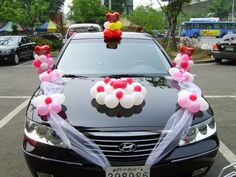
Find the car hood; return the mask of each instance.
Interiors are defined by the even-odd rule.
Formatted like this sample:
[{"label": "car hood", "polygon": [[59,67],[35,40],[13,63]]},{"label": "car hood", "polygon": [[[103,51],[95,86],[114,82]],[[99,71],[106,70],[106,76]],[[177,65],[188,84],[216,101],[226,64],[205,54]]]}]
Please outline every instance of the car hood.
[{"label": "car hood", "polygon": [[[63,94],[65,95],[66,99],[64,103],[64,112],[60,114],[63,118],[65,118],[74,126],[79,127],[82,129],[102,129],[121,130],[126,129],[130,130],[151,129],[156,129],[157,127],[161,129],[165,126],[168,120],[174,112],[178,109],[177,100],[177,96],[179,91],[175,83],[169,81],[163,78],[137,78],[133,80],[140,83],[147,89],[147,94],[142,105],[136,106],[130,109],[125,109],[120,106],[114,109],[110,109],[105,106],[98,105],[94,99],[90,95],[90,89],[97,81],[102,80],[97,78],[87,79],[82,79],[74,78],[67,82],[64,87]],[[210,108],[208,111],[198,113],[194,115],[193,125],[207,119],[213,114]],[[40,117],[37,114],[33,106],[29,105],[27,113],[27,117],[32,119],[37,122],[42,122]],[[36,90],[36,95],[38,94]]]}]

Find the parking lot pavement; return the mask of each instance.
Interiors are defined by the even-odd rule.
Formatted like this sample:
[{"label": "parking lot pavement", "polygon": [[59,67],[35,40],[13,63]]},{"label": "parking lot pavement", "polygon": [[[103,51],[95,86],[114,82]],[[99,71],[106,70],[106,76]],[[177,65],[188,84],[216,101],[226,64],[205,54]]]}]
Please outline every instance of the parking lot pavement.
[{"label": "parking lot pavement", "polygon": [[[32,62],[26,62],[16,66],[0,66],[0,109],[0,169],[0,177],[32,177],[28,169],[22,153],[21,146],[23,136],[23,132],[26,104],[29,98],[37,87],[39,83],[37,75],[35,71],[32,67]],[[199,64],[195,65],[193,72],[196,76],[195,84],[199,85],[207,99],[210,103],[214,111],[217,124],[219,137],[224,146],[222,146],[213,166],[206,177],[217,177],[220,171],[223,167],[236,160],[235,153],[236,155],[236,129],[235,131],[236,123],[236,114],[235,110],[236,100],[236,91],[235,87],[236,79],[235,77],[236,73],[236,63],[225,62],[222,64],[217,64],[213,63],[207,64]]]}]

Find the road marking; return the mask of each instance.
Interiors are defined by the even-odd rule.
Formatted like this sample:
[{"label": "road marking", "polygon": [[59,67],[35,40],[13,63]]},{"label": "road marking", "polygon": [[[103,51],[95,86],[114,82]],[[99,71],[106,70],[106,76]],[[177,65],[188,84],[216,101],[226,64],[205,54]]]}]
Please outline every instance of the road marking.
[{"label": "road marking", "polygon": [[236,95],[206,95],[203,97],[208,98],[236,98]]},{"label": "road marking", "polygon": [[[21,67],[28,64],[32,64],[33,61],[31,60],[32,61],[28,61],[21,64],[16,65],[15,67]],[[31,67],[32,67],[32,66],[31,65]]]},{"label": "road marking", "polygon": [[25,101],[13,110],[1,120],[0,121],[0,129],[3,127],[12,119],[22,110],[28,105],[29,99],[28,99]]},{"label": "road marking", "polygon": [[27,99],[31,98],[31,96],[0,96],[0,99]]},{"label": "road marking", "polygon": [[[224,144],[221,140],[220,142],[220,146],[219,150],[224,157],[225,157],[227,161],[231,164],[235,162],[236,162],[236,155]],[[235,169],[236,169],[235,165],[234,168]]]}]

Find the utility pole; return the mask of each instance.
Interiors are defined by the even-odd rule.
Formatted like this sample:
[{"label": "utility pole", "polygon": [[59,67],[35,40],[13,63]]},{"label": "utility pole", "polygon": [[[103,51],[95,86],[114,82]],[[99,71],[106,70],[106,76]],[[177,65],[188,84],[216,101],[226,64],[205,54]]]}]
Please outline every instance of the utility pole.
[{"label": "utility pole", "polygon": [[112,4],[111,0],[109,0],[109,7],[110,11],[112,8]]},{"label": "utility pole", "polygon": [[235,4],[234,0],[232,0],[232,21],[234,21],[234,8]]}]

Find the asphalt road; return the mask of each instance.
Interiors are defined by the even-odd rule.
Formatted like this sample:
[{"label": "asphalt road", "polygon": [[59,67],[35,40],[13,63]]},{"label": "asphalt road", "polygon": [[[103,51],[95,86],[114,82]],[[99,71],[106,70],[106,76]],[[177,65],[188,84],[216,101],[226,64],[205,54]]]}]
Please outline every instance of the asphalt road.
[{"label": "asphalt road", "polygon": [[[27,101],[39,84],[38,77],[32,66],[32,61],[28,61],[17,66],[0,66],[0,144],[0,177],[32,177],[25,162],[21,148],[21,143],[22,143],[25,112]],[[218,129],[218,133],[222,144],[214,165],[206,177],[217,177],[221,169],[225,166],[235,161],[236,163],[236,128],[236,114],[235,110],[236,106],[236,63],[229,62],[225,62],[222,64],[209,63],[205,64],[196,64],[192,73],[196,74],[195,83],[199,85],[207,99],[210,103],[214,111]]]}]

